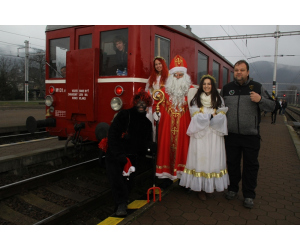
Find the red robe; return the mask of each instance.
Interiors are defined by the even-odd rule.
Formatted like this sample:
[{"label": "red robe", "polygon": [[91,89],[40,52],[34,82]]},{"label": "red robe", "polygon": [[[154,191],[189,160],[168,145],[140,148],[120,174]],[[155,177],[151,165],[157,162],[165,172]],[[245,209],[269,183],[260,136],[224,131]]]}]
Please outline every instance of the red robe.
[{"label": "red robe", "polygon": [[[161,117],[159,121],[158,130],[158,147],[157,154],[156,171],[156,175],[160,178],[168,178],[172,180],[176,179],[178,173],[181,177],[181,172],[183,172],[185,167],[187,158],[189,142],[189,137],[186,133],[191,120],[187,101],[187,96],[185,97],[185,101],[181,107],[181,112],[177,111],[173,108],[169,99],[169,95],[166,93],[165,88],[161,88],[162,92],[164,93],[165,97],[164,101],[159,105],[160,109]],[[158,101],[154,101],[152,110],[155,112]]]}]

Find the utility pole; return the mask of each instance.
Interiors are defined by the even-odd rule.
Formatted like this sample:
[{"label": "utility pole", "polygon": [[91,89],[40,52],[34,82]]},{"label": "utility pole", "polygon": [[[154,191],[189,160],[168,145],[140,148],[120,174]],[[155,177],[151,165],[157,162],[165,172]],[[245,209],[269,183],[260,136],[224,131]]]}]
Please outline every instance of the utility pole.
[{"label": "utility pole", "polygon": [[[19,49],[24,49],[25,47],[25,81],[24,86],[25,102],[27,102],[29,101],[28,97],[29,91],[28,84],[29,86],[29,55],[30,57],[29,48],[29,41],[26,40],[24,41],[25,45],[24,47],[18,48],[17,53],[18,58],[19,56]],[[34,54],[30,54],[33,55],[45,55],[45,53],[36,53]]]},{"label": "utility pole", "polygon": [[26,41],[24,41],[25,45],[25,89],[24,87],[25,91],[25,102],[28,102],[28,87],[29,71],[29,43],[26,39]]},{"label": "utility pole", "polygon": [[275,49],[274,66],[273,78],[272,95],[272,96],[274,100],[277,94],[277,87],[276,80],[277,64],[278,48],[279,32],[279,25],[277,25],[276,28],[276,32],[275,39],[276,37],[275,44]]}]

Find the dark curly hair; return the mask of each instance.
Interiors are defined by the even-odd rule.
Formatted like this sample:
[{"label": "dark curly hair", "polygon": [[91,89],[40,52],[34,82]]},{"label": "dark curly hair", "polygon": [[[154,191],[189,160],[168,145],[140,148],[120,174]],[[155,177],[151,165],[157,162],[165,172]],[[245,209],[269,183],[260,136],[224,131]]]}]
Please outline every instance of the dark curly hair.
[{"label": "dark curly hair", "polygon": [[136,106],[139,101],[141,100],[145,102],[147,107],[151,106],[152,104],[152,99],[150,95],[146,92],[144,91],[146,90],[140,89],[142,90],[138,90],[140,91],[134,95],[132,99],[132,105],[135,106]]}]

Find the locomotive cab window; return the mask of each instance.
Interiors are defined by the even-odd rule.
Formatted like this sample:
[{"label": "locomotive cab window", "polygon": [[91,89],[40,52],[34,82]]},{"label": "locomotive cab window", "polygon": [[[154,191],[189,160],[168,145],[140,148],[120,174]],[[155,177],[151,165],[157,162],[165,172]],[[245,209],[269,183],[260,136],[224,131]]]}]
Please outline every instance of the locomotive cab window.
[{"label": "locomotive cab window", "polygon": [[230,73],[230,82],[234,80],[234,75],[232,71]]},{"label": "locomotive cab window", "polygon": [[100,39],[100,76],[127,76],[127,68],[128,58],[127,54],[128,44],[128,29],[121,29],[117,30],[101,32]]},{"label": "locomotive cab window", "polygon": [[79,49],[83,49],[92,48],[92,34],[86,34],[88,35],[83,35],[79,36]]},{"label": "locomotive cab window", "polygon": [[50,74],[50,78],[65,78],[66,70],[66,52],[69,51],[70,47],[70,39],[71,38],[67,37],[66,38],[62,38],[50,40],[50,68],[49,72]]},{"label": "locomotive cab window", "polygon": [[198,60],[197,77],[197,82],[200,83],[200,80],[202,76],[207,74],[208,70],[207,71],[208,67],[208,56],[207,56],[204,54],[198,51]]},{"label": "locomotive cab window", "polygon": [[170,40],[166,38],[156,35],[155,36],[155,57],[158,56],[160,56],[164,58],[166,62],[167,65],[171,64],[170,63]]},{"label": "locomotive cab window", "polygon": [[220,64],[215,61],[213,61],[213,76],[216,80],[216,88],[219,88],[218,84],[219,84],[220,67]]},{"label": "locomotive cab window", "polygon": [[228,83],[228,76],[229,70],[225,67],[223,67],[223,86]]}]

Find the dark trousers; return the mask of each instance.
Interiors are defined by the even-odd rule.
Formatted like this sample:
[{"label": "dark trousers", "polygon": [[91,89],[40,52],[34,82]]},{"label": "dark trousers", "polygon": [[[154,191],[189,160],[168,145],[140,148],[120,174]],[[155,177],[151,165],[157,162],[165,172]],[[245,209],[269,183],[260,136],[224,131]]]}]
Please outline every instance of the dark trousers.
[{"label": "dark trousers", "polygon": [[275,123],[276,122],[277,110],[275,112],[274,110],[271,114],[272,122]]},{"label": "dark trousers", "polygon": [[[252,135],[242,135],[230,133],[225,138],[225,142],[227,161],[227,166],[229,175],[230,183],[228,190],[231,191],[238,192],[239,188],[239,183],[242,178],[242,190],[244,198],[255,198],[255,189],[257,185],[257,179],[259,166],[258,157],[260,146],[260,136]],[[241,172],[241,159],[243,156],[243,169]]]},{"label": "dark trousers", "polygon": [[[111,184],[113,198],[115,203],[116,207],[121,204],[124,203],[128,204],[127,203],[129,196],[130,191],[133,184],[133,181],[134,173],[130,173],[130,177],[125,177],[122,175],[124,167],[124,166],[117,161],[114,157],[107,156],[105,157],[106,169],[107,175]],[[134,167],[136,162],[135,159],[130,158],[130,161]]]}]

